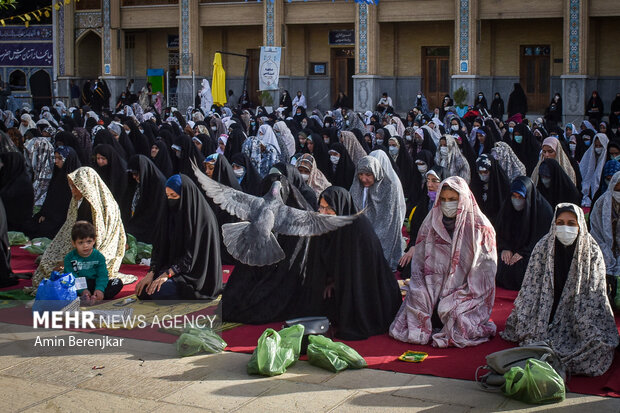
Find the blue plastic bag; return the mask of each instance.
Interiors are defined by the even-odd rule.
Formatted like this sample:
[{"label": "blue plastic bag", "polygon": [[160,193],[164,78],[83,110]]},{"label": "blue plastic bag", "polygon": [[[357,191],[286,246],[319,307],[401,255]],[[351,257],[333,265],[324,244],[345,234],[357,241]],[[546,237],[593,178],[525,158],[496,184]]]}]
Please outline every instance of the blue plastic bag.
[{"label": "blue plastic bag", "polygon": [[48,279],[43,279],[38,286],[37,292],[32,310],[37,312],[48,311],[56,311],[60,310],[68,305],[77,298],[77,290],[75,286],[75,278],[72,273],[61,274],[55,271],[53,271]]}]

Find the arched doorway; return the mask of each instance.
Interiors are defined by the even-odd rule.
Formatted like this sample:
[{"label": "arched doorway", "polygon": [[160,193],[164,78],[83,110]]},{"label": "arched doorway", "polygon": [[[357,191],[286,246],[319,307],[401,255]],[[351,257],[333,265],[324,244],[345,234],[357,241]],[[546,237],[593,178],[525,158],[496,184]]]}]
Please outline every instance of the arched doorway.
[{"label": "arched doorway", "polygon": [[43,106],[51,106],[51,79],[49,74],[43,70],[39,70],[32,75],[31,75],[29,80],[30,84],[30,90],[33,97],[33,104],[35,109],[38,110]]},{"label": "arched doorway", "polygon": [[76,67],[76,72],[79,77],[86,79],[94,79],[101,75],[101,70],[102,66],[101,61],[101,39],[99,35],[92,31],[88,31],[78,40],[77,47],[77,53],[75,57]]}]

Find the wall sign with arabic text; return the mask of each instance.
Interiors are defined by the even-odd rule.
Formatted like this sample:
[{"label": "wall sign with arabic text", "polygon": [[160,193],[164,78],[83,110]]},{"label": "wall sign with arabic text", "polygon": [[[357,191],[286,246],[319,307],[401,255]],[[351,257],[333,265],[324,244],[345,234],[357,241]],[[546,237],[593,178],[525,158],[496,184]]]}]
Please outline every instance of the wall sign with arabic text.
[{"label": "wall sign with arabic text", "polygon": [[52,43],[5,43],[0,45],[0,66],[52,66],[53,62],[53,48]]}]

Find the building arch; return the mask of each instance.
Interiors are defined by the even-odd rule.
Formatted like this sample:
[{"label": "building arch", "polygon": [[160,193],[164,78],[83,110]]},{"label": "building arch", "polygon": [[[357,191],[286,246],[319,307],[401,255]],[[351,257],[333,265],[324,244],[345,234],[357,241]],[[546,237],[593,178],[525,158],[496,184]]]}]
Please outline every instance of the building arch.
[{"label": "building arch", "polygon": [[26,91],[26,74],[23,70],[19,69],[14,69],[9,75],[9,86],[12,91]]},{"label": "building arch", "polygon": [[75,72],[78,77],[84,78],[93,79],[101,75],[101,70],[102,66],[101,62],[102,58],[102,40],[100,35],[94,30],[87,30],[76,39]]}]

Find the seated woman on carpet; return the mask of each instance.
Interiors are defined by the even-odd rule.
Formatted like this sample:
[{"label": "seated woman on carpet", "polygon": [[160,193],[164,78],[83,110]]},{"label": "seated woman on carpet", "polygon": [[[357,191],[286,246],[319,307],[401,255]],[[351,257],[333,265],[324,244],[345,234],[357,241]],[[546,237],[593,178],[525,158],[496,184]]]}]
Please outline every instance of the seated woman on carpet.
[{"label": "seated woman on carpet", "polygon": [[436,347],[445,348],[451,346],[459,347],[474,346],[488,341],[496,331],[496,326],[490,319],[495,293],[495,277],[497,262],[495,231],[487,218],[480,210],[464,178],[452,176],[442,182],[435,204],[420,228],[411,265],[412,270],[407,295],[389,331],[391,336],[401,341],[418,344],[431,344]]},{"label": "seated woman on carpet", "polygon": [[543,196],[538,192],[530,178],[522,176],[515,178],[510,187],[510,193],[505,199],[496,223],[499,258],[496,280],[498,286],[506,289],[518,291],[521,287],[524,275],[533,249],[541,238],[547,233],[553,217],[553,210]]},{"label": "seated woman on carpet", "polygon": [[[385,333],[399,308],[402,298],[398,285],[383,255],[381,245],[368,219],[364,216],[359,216],[352,224],[318,237],[311,238],[305,275],[300,298],[297,302],[300,316],[327,316],[334,327],[338,338],[353,340],[365,339],[373,335]],[[319,212],[323,214],[336,215],[354,215],[357,210],[348,191],[344,188],[331,186],[320,194]]]},{"label": "seated woman on carpet", "polygon": [[609,183],[607,191],[596,201],[590,215],[591,234],[598,244],[602,252],[605,263],[607,275],[616,276],[620,276],[620,245],[618,242],[620,235],[619,229],[620,217],[620,172],[616,172]]},{"label": "seated woman on carpet", "polygon": [[95,226],[96,234],[96,243],[95,248],[102,253],[106,260],[108,273],[110,278],[120,278],[124,284],[130,284],[136,280],[135,276],[122,274],[118,272],[125,253],[126,237],[118,205],[108,188],[95,170],[89,167],[82,167],[67,175],[72,197],[65,222],[55,237],[41,257],[41,262],[33,277],[31,291],[35,292],[41,280],[48,277],[52,271],[62,266],[64,258],[73,248],[71,242],[71,231],[76,221],[83,220],[90,222]]},{"label": "seated woman on carpet", "polygon": [[222,273],[219,229],[216,218],[203,194],[188,176],[176,174],[169,178],[166,183],[167,207],[160,224],[159,238],[154,243],[150,269],[146,276],[136,284],[136,295],[143,300],[177,300],[214,299],[222,290]]},{"label": "seated woman on carpet", "polygon": [[575,375],[599,376],[606,372],[612,363],[616,346],[619,342],[618,332],[611,307],[606,294],[605,265],[604,257],[594,238],[589,234],[582,209],[575,204],[563,203],[556,206],[555,219],[548,234],[539,241],[532,253],[519,295],[515,301],[513,311],[507,320],[505,330],[499,334],[503,339],[523,345],[544,340],[549,343],[566,367],[569,373]]}]

